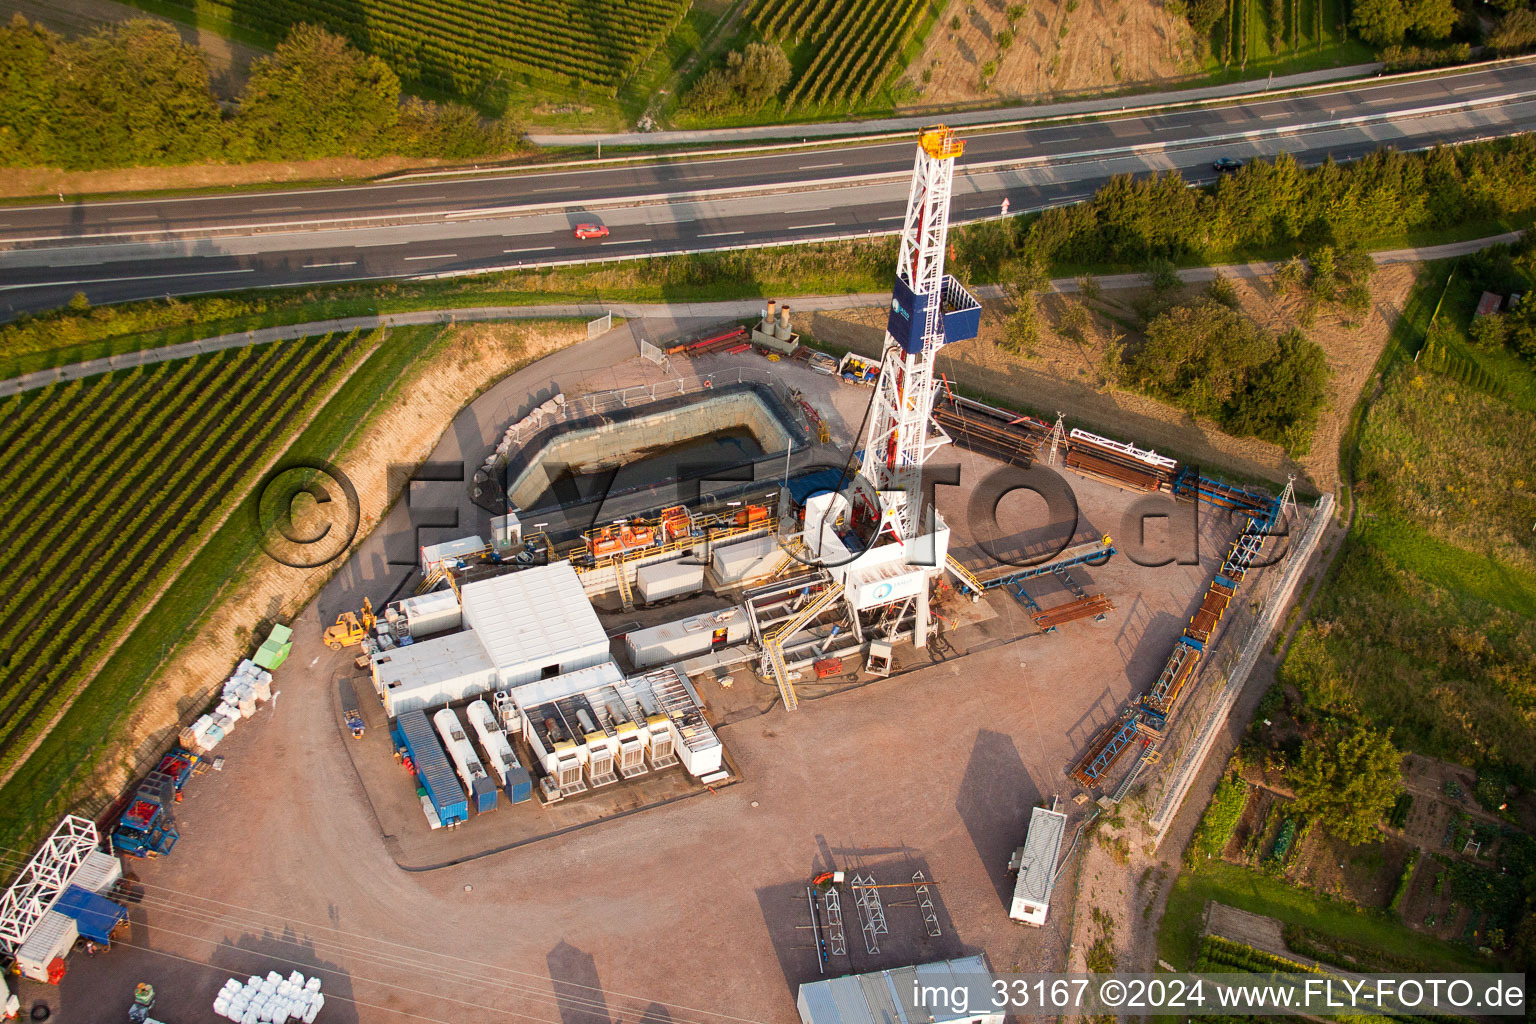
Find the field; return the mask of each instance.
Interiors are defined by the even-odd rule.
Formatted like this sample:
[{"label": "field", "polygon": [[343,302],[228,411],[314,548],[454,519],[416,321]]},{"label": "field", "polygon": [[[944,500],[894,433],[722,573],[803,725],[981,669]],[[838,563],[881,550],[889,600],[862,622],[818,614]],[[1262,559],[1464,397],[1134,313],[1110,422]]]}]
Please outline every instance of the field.
[{"label": "field", "polygon": [[275,44],[292,25],[303,22],[318,23],[351,39],[356,45],[383,58],[404,81],[472,101],[490,102],[516,88],[517,78],[596,89],[610,95],[645,63],[684,17],[688,0],[406,0],[397,4],[375,0],[272,0],[253,4],[238,0],[160,0],[144,6],[175,11],[184,19],[222,23]]},{"label": "field", "polygon": [[145,612],[247,490],[271,454],[284,448],[294,432],[378,338],[354,333],[242,349],[122,371],[25,393],[0,402],[0,442],[8,453],[0,509],[3,513],[4,662],[0,669],[0,768],[9,770],[89,680],[95,664]]},{"label": "field", "polygon": [[871,103],[892,73],[907,42],[922,21],[926,0],[755,0],[751,23],[764,38],[790,48],[796,72],[782,105],[786,113],[815,108],[857,108]]},{"label": "field", "polygon": [[[1362,421],[1355,463],[1358,520],[1309,621],[1291,649],[1282,673],[1310,708],[1358,714],[1394,726],[1399,744],[1421,753],[1473,765],[1501,761],[1536,770],[1536,682],[1530,674],[1536,651],[1536,478],[1529,452],[1536,449],[1536,413],[1515,403],[1536,380],[1532,368],[1507,353],[1492,353],[1511,397],[1500,398],[1405,360],[1393,367]],[[1475,292],[1447,293],[1439,315],[1460,323]],[[1449,269],[1443,267],[1425,283],[1431,295],[1441,291]]]},{"label": "field", "polygon": [[[1246,68],[1239,56],[1243,43],[1222,42],[1231,33],[1225,18],[1199,46],[1186,19],[1167,6],[1147,0],[1042,0],[1024,5],[997,1],[972,5],[953,4],[945,9],[919,60],[910,65],[901,83],[912,106],[1028,99],[1189,85],[1291,73],[1373,60],[1368,47],[1340,37],[1336,0],[1284,0],[1281,33],[1271,35],[1272,13],[1266,0],[1248,0],[1252,10],[1245,22],[1249,36]],[[1243,4],[1236,4],[1236,17],[1243,18]],[[1230,65],[1222,57],[1229,51],[1234,55]]]}]

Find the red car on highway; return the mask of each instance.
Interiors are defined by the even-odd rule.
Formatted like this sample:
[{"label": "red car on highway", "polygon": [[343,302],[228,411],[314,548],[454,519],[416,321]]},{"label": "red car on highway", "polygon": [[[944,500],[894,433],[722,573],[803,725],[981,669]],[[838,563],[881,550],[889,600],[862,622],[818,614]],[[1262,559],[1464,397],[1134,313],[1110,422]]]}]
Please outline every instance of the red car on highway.
[{"label": "red car on highway", "polygon": [[604,225],[590,224],[584,223],[576,226],[574,231],[576,239],[588,239],[605,237],[609,235],[609,228]]}]

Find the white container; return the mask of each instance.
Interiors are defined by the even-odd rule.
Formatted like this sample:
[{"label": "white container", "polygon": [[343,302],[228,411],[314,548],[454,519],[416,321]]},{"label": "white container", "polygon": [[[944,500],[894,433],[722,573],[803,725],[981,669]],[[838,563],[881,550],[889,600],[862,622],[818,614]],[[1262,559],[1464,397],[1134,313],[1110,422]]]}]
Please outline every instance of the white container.
[{"label": "white container", "polygon": [[494,667],[473,631],[446,635],[376,654],[372,659],[373,682],[388,715],[393,718],[407,711],[439,707],[450,702],[490,692],[497,687],[497,675]]},{"label": "white container", "polygon": [[400,607],[404,614],[412,636],[418,639],[438,633],[459,629],[462,623],[462,614],[457,595],[450,589],[413,597],[400,602]]},{"label": "white container", "polygon": [[455,765],[459,776],[468,796],[473,802],[477,795],[477,780],[482,784],[489,779],[489,775],[474,750],[464,726],[455,712],[447,708],[438,711],[433,717],[434,724],[443,741],[444,748]]},{"label": "white container", "polygon": [[32,980],[46,983],[48,979],[48,968],[54,959],[67,956],[78,937],[78,928],[75,920],[54,910],[48,910],[33,928],[27,939],[17,950],[15,956],[16,968],[21,975]]},{"label": "white container", "polygon": [[625,639],[626,649],[632,664],[638,669],[681,660],[747,641],[751,634],[750,623],[743,605],[720,610],[628,633]]},{"label": "white container", "polygon": [[71,880],[71,884],[78,885],[92,892],[99,894],[109,889],[121,879],[123,872],[121,859],[111,854],[96,849],[87,854]]},{"label": "white container", "polygon": [[704,564],[691,564],[685,559],[643,565],[636,572],[636,590],[647,604],[688,594],[702,592],[704,585]]},{"label": "white container", "polygon": [[774,573],[791,558],[776,536],[768,535],[720,547],[714,551],[711,561],[711,570],[716,581],[720,584],[730,586],[743,584]]}]

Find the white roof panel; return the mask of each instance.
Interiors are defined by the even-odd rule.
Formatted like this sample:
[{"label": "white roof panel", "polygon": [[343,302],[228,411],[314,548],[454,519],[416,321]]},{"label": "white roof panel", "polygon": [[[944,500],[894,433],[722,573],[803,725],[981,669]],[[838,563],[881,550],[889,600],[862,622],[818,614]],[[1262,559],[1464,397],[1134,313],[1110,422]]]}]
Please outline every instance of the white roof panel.
[{"label": "white roof panel", "polygon": [[559,698],[609,685],[615,685],[623,680],[623,676],[616,663],[610,659],[593,666],[580,669],[547,679],[540,679],[512,688],[511,693],[514,701],[520,708],[527,709]]},{"label": "white roof panel", "polygon": [[558,562],[466,584],[461,589],[464,622],[475,631],[506,686],[540,678],[544,668],[555,664],[565,671],[588,666],[608,658],[609,641],[573,567],[567,562]]},{"label": "white roof panel", "polygon": [[[983,956],[976,956],[812,982],[800,986],[798,1005],[807,1024],[942,1024],[991,1014],[990,1008],[979,1010],[980,1000],[991,996],[990,973]],[[951,1007],[917,1005],[912,998],[914,978],[919,984],[939,986],[947,992],[960,984],[972,990],[967,1014]]]},{"label": "white roof panel", "polygon": [[1054,885],[1060,846],[1067,823],[1067,815],[1042,807],[1035,807],[1026,836],[1014,897],[1016,901],[1022,899],[1037,903],[1048,904]]},{"label": "white roof panel", "polygon": [[474,633],[461,632],[425,640],[379,652],[372,659],[378,682],[388,688],[410,689],[450,682],[461,678],[483,675],[495,669]]}]

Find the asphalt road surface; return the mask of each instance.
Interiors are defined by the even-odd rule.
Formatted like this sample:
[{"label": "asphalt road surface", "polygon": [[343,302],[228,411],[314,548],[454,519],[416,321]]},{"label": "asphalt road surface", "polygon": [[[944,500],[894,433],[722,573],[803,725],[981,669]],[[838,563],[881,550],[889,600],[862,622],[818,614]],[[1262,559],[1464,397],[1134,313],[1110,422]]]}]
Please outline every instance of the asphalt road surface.
[{"label": "asphalt road surface", "polygon": [[[479,272],[492,269],[860,236],[897,230],[904,208],[913,158],[912,141],[756,155],[300,190],[103,202],[48,203],[0,208],[0,316],[57,306],[79,291],[95,303],[256,287]],[[1177,169],[1193,180],[1210,180],[1215,156],[1250,157],[1288,152],[1305,163],[1353,159],[1385,145],[1409,150],[1536,129],[1536,62],[1406,82],[1384,83],[1324,94],[972,135],[957,171],[952,221],[965,222],[997,214],[1005,197],[1015,213],[1084,199],[1113,174]],[[571,228],[586,221],[608,225],[609,237],[577,241]]]}]

